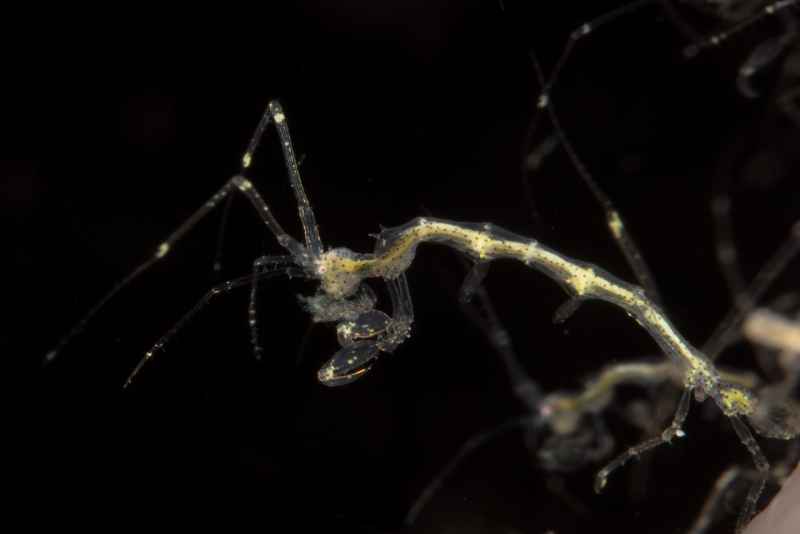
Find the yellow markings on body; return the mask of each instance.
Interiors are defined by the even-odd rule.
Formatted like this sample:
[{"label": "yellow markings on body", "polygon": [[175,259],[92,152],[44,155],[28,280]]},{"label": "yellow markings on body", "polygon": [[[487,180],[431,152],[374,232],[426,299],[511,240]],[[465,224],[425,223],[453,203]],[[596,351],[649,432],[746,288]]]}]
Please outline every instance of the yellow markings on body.
[{"label": "yellow markings on body", "polygon": [[334,371],[332,366],[323,366],[318,372],[318,380],[323,383],[331,381],[334,377]]},{"label": "yellow markings on body", "polygon": [[247,152],[243,155],[242,160],[242,166],[245,168],[249,168],[252,162],[252,154],[249,152]]},{"label": "yellow markings on body", "polygon": [[597,413],[606,408],[613,399],[615,387],[620,384],[629,382],[638,383],[653,383],[669,380],[677,381],[681,377],[679,368],[670,362],[653,363],[645,362],[619,364],[607,367],[588,383],[584,389],[577,393],[556,393],[549,396],[545,403],[545,410],[554,431],[559,434],[567,434],[572,432],[576,429],[582,415],[586,413]]},{"label": "yellow markings on body", "polygon": [[471,248],[475,251],[479,259],[483,260],[487,259],[491,244],[485,235],[479,234],[473,239]]},{"label": "yellow markings on body", "polygon": [[[420,219],[416,225],[412,225],[390,241],[389,246],[378,255],[367,255],[357,258],[336,256],[335,261],[322,261],[328,270],[324,277],[331,282],[323,286],[337,288],[336,278],[349,274],[360,278],[385,275],[396,276],[407,267],[403,263],[404,258],[416,246],[427,241],[440,241],[480,259],[513,258],[543,269],[552,277],[566,283],[578,296],[587,295],[616,303],[628,312],[658,341],[666,346],[671,355],[681,361],[687,369],[687,386],[706,386],[718,383],[718,374],[712,363],[681,336],[660,310],[646,298],[641,290],[622,282],[618,282],[602,271],[568,258],[533,241],[497,238],[490,229],[483,231],[466,228],[459,224],[442,221]],[[618,216],[611,215],[611,225],[618,229],[622,226]]]},{"label": "yellow markings on body", "polygon": [[755,412],[757,401],[753,395],[742,387],[727,385],[720,388],[720,396],[723,409],[726,415],[750,415]]},{"label": "yellow markings on body", "polygon": [[343,323],[338,324],[337,330],[340,335],[346,338],[348,338],[351,336],[353,328],[351,323]]},{"label": "yellow markings on body", "polygon": [[608,225],[611,231],[615,238],[620,239],[622,234],[623,224],[620,218],[618,213],[615,211],[610,211],[608,219]]},{"label": "yellow markings on body", "polygon": [[162,258],[169,252],[170,248],[170,244],[165,242],[160,244],[157,250],[155,257],[158,259]]},{"label": "yellow markings on body", "polygon": [[581,269],[573,275],[566,281],[573,289],[578,296],[586,295],[589,291],[589,290],[597,285],[597,279],[592,269]]}]

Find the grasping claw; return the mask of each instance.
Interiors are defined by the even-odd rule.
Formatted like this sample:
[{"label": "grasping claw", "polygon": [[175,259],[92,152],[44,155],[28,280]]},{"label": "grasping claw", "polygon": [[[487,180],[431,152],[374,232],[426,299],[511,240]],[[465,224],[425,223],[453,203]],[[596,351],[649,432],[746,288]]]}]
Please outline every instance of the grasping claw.
[{"label": "grasping claw", "polygon": [[359,342],[342,348],[325,364],[318,370],[318,379],[322,384],[332,387],[345,385],[353,382],[367,373],[375,362],[380,351],[376,342]]}]

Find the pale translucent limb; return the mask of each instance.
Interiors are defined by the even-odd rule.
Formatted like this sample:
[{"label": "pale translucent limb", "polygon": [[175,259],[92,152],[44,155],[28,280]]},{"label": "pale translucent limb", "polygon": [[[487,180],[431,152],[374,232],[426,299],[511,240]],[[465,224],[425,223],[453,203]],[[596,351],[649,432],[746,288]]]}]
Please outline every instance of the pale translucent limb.
[{"label": "pale translucent limb", "polygon": [[459,291],[459,301],[462,303],[468,303],[472,301],[473,296],[477,293],[481,292],[483,282],[489,272],[490,262],[476,262],[472,267],[468,269],[467,273]]},{"label": "pale translucent limb", "polygon": [[535,449],[539,465],[546,471],[561,472],[565,473],[575,471],[587,465],[596,463],[610,455],[614,448],[615,442],[599,415],[593,415],[579,427],[567,434],[552,433],[537,447],[534,439],[538,437],[541,425],[529,427],[525,437],[530,449]]},{"label": "pale translucent limb", "polygon": [[[246,150],[241,159],[242,174],[252,166],[254,154],[261,143],[265,130],[273,122],[278,133],[286,168],[289,176],[290,184],[298,204],[298,212],[304,232],[306,248],[314,259],[321,255],[323,249],[314,214],[304,189],[299,171],[299,163],[295,156],[287,121],[286,116],[281,105],[276,99],[269,102],[249,142]],[[223,245],[228,215],[232,201],[232,197],[228,197],[224,206],[220,228],[218,233],[214,265],[215,270],[220,270]]]},{"label": "pale translucent limb", "polygon": [[196,211],[163,241],[157,248],[156,252],[115,285],[112,289],[91,308],[86,314],[45,356],[44,363],[49,363],[55,359],[64,347],[78,334],[82,331],[90,320],[113,298],[121,291],[154,265],[168,255],[176,243],[182,239],[196,224],[217,207],[219,203],[234,191],[239,192],[247,197],[264,223],[275,236],[280,244],[293,255],[302,255],[302,246],[286,233],[274,217],[271,211],[263,199],[248,180],[241,176],[234,176],[221,188],[200,208]]},{"label": "pale translucent limb", "polygon": [[737,86],[741,94],[752,99],[756,98],[760,95],[753,85],[753,78],[759,73],[775,61],[791,46],[798,36],[797,23],[795,17],[782,10],[778,15],[784,26],[783,34],[771,38],[759,44],[751,53],[740,67],[737,78]]},{"label": "pale translucent limb", "polygon": [[406,526],[412,526],[428,503],[441,487],[445,480],[463,460],[481,446],[497,437],[515,429],[529,425],[531,421],[531,416],[521,416],[506,421],[498,426],[469,438],[459,449],[456,453],[425,488],[420,495],[414,502],[406,515],[404,522]]},{"label": "pale translucent limb", "polygon": [[543,165],[544,161],[558,146],[560,141],[558,135],[554,134],[551,134],[544,139],[535,149],[526,154],[524,166],[526,170],[535,173]]},{"label": "pale translucent limb", "polygon": [[253,155],[261,141],[263,134],[269,123],[273,122],[279,134],[283,155],[288,172],[291,186],[298,204],[298,210],[305,237],[306,247],[313,258],[319,258],[323,249],[314,214],[303,186],[285,114],[279,101],[273,100],[268,105],[242,158],[242,165],[244,169],[250,167]]},{"label": "pale translucent limb", "polygon": [[780,0],[770,3],[754,14],[735,24],[731,27],[721,32],[712,35],[699,42],[694,43],[685,47],[684,53],[687,57],[691,57],[695,56],[706,49],[718,46],[733,36],[745,30],[768,16],[774,15],[788,8],[797,7],[799,0]]},{"label": "pale translucent limb", "polygon": [[[197,210],[164,240],[158,246],[154,254],[147,259],[121,280],[86,313],[84,317],[67,332],[45,356],[43,363],[50,363],[73,338],[80,333],[95,315],[122,290],[166,256],[174,246],[181,239],[225,199],[230,198],[230,193],[236,191],[247,197],[262,221],[276,238],[279,244],[298,260],[305,259],[307,249],[315,259],[320,256],[322,249],[317,228],[312,211],[301,182],[299,173],[283,111],[278,101],[271,101],[262,117],[242,159],[242,173],[229,180],[202,206]],[[273,119],[279,134],[291,185],[298,202],[298,209],[306,237],[306,248],[289,235],[276,220],[268,206],[249,180],[244,177],[244,171],[251,166],[254,153],[259,144],[265,129]],[[221,236],[216,247],[219,252],[221,246]],[[215,264],[220,260],[218,252]]]},{"label": "pale translucent limb", "polygon": [[707,498],[697,518],[690,528],[687,534],[704,534],[711,525],[714,518],[715,512],[719,509],[722,498],[730,487],[737,479],[741,473],[740,468],[734,466],[725,470],[721,476],[717,479],[711,492]]},{"label": "pale translucent limb", "polygon": [[254,278],[263,279],[268,279],[280,276],[299,277],[306,277],[305,273],[299,268],[288,266],[282,261],[269,262],[267,257],[264,262],[260,265],[257,273],[241,277],[221,283],[210,290],[163,335],[158,340],[143,356],[129,375],[124,384],[125,389],[129,386],[144,366],[148,362],[160,351],[162,351],[169,341],[217,296],[224,294],[235,288],[252,285]]},{"label": "pale translucent limb", "polygon": [[655,3],[655,0],[639,0],[624,5],[601,15],[581,25],[571,32],[566,44],[563,49],[547,81],[543,84],[540,99],[540,107],[546,107],[548,98],[559,79],[560,73],[566,64],[572,53],[574,48],[581,40],[594,31],[632,12],[634,12],[650,4]]},{"label": "pale translucent limb", "polygon": [[[763,475],[759,472],[750,469],[744,470],[736,466],[726,469],[715,483],[711,493],[707,498],[697,518],[687,534],[704,534],[712,524],[726,494],[733,484],[740,479],[757,481]],[[769,474],[779,485],[784,486],[788,477],[797,464],[798,455],[800,448],[798,442],[793,442],[779,463],[773,467]],[[748,524],[747,533],[755,532],[754,527],[762,528],[761,533],[766,534],[775,532],[775,528],[763,528],[763,521],[758,519],[765,514],[770,516],[772,507],[785,498],[782,489],[767,509]],[[770,517],[777,522],[787,524],[787,514],[785,510],[781,517]],[[800,523],[795,522],[795,527]]]},{"label": "pale translucent limb", "polygon": [[[621,7],[583,24],[571,33],[550,75],[546,80],[535,53],[530,54],[533,65],[542,88],[537,104],[538,109],[546,109],[556,132],[556,139],[560,142],[578,173],[604,211],[607,225],[615,242],[631,267],[637,280],[651,299],[660,306],[663,301],[660,295],[651,270],[644,259],[637,244],[627,229],[622,218],[605,192],[601,188],[580,158],[561,125],[554,107],[551,94],[561,72],[577,43],[596,29],[653,2],[655,0],[640,0]],[[540,114],[536,113],[527,132],[530,139]],[[555,148],[556,143],[545,143],[544,148],[549,151]]]},{"label": "pale translucent limb", "polygon": [[263,348],[260,343],[259,339],[257,313],[257,296],[259,277],[260,273],[291,266],[294,259],[290,256],[263,256],[256,259],[253,263],[251,288],[248,306],[248,324],[250,332],[250,339],[254,357],[258,361],[262,360]]},{"label": "pale translucent limb", "polygon": [[737,520],[736,532],[740,532],[746,527],[753,515],[758,500],[764,488],[771,467],[754,438],[752,434],[743,421],[738,416],[731,416],[730,419],[734,429],[742,442],[746,447],[753,458],[754,463],[759,473],[757,480],[753,482],[749,491],[744,505]]},{"label": "pale translucent limb", "polygon": [[[563,147],[578,173],[602,208],[606,218],[606,224],[615,242],[633,271],[637,280],[651,299],[657,304],[661,305],[662,300],[650,268],[644,259],[637,244],[627,228],[621,216],[614,206],[609,197],[600,187],[578,155],[567,136],[560,123],[551,97],[543,90],[538,107],[546,109],[554,128]],[[543,73],[535,55],[531,52],[531,58],[540,81],[546,88],[548,83],[544,81]]]},{"label": "pale translucent limb", "polygon": [[637,457],[643,453],[660,445],[671,442],[675,437],[682,437],[684,434],[681,428],[688,414],[692,396],[693,388],[686,388],[683,393],[671,425],[662,432],[661,436],[646,441],[636,446],[630,448],[600,470],[595,477],[594,489],[599,494],[606,486],[608,477],[612,472],[621,467],[631,459]]},{"label": "pale translucent limb", "polygon": [[[741,151],[742,142],[736,144],[721,159],[716,170],[716,176],[712,183],[711,204],[715,251],[720,269],[738,315],[734,315],[727,321],[723,320],[719,325],[726,324],[730,330],[718,332],[721,340],[718,348],[712,348],[715,352],[710,354],[713,360],[732,342],[738,337],[739,323],[749,315],[755,307],[757,301],[777,277],[786,264],[768,266],[772,262],[767,262],[767,271],[769,276],[762,276],[758,284],[749,291],[743,274],[740,269],[737,248],[735,243],[731,210],[732,205],[731,194],[731,177],[735,172],[736,158]],[[777,370],[774,359],[762,345],[752,344],[759,366],[771,378],[777,378]],[[792,258],[785,258],[787,263]]]},{"label": "pale translucent limb", "polygon": [[386,342],[387,348],[381,349],[385,351],[391,351],[407,337],[410,327],[413,322],[414,316],[413,305],[405,273],[397,277],[386,281],[389,292],[393,310],[392,315],[393,329],[395,330],[392,334],[395,338]]},{"label": "pale translucent limb", "polygon": [[794,223],[787,238],[779,248],[765,263],[750,284],[747,290],[734,299],[737,304],[730,311],[720,323],[704,346],[703,352],[713,360],[723,351],[735,336],[741,323],[745,317],[754,307],[754,303],[760,299],[777,277],[785,268],[800,252],[800,221]]},{"label": "pale translucent limb", "polygon": [[[460,306],[462,311],[471,322],[480,329],[494,351],[502,361],[514,394],[530,413],[537,413],[542,397],[541,388],[528,376],[520,362],[513,345],[511,336],[498,315],[486,289],[481,283],[488,272],[490,262],[478,262],[469,272],[460,291]],[[477,302],[471,300],[473,294],[478,296]]]},{"label": "pale translucent limb", "polygon": [[800,500],[800,466],[796,466],[793,472],[778,494],[772,501],[765,511],[754,518],[745,531],[746,534],[796,534],[800,528],[800,509],[797,505]]}]

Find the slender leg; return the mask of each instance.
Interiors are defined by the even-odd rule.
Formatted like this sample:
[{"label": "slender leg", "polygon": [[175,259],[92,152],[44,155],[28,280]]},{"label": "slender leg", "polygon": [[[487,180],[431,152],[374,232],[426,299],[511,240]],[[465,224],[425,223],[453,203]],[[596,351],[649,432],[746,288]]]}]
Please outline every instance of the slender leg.
[{"label": "slender leg", "polygon": [[702,40],[703,35],[696,31],[694,27],[685,20],[683,16],[679,14],[674,5],[674,0],[659,0],[660,7],[664,13],[673,25],[684,38],[689,41],[697,41]]},{"label": "slender leg", "polygon": [[44,359],[45,364],[49,363],[55,359],[63,348],[73,337],[81,332],[89,321],[117,294],[167,255],[178,241],[182,239],[196,224],[217,207],[221,201],[236,190],[248,198],[267,227],[275,236],[279,243],[295,257],[301,257],[304,249],[296,240],[286,233],[274,217],[268,206],[260,195],[253,187],[251,182],[242,176],[234,176],[201,207],[187,219],[158,246],[155,253],[143,262],[119,282],[87,312],[85,316],[47,353]]},{"label": "slender leg", "polygon": [[[47,364],[54,360],[69,341],[83,330],[88,323],[112,298],[169,253],[173,246],[224,200],[230,198],[230,193],[236,190],[249,199],[259,216],[279,242],[298,262],[306,258],[309,252],[313,257],[319,257],[322,252],[322,246],[311,206],[303,188],[284,112],[277,101],[272,101],[268,105],[254,133],[242,158],[242,174],[233,177],[202,206],[165,239],[158,246],[155,252],[120,281],[87,312],[85,316],[56,343],[55,347],[45,355],[43,364]],[[268,206],[249,180],[244,175],[244,171],[251,166],[254,153],[261,141],[264,131],[270,122],[274,122],[279,135],[291,186],[296,197],[305,235],[306,248],[289,235],[276,220]],[[224,229],[223,225],[218,241],[215,265],[218,265]]]},{"label": "slender leg", "polygon": [[553,88],[558,81],[561,72],[572,53],[575,46],[582,39],[597,29],[602,27],[616,20],[649,4],[655,3],[655,0],[637,0],[606,13],[583,24],[571,33],[566,44],[559,57],[554,68],[546,82],[543,84],[541,95],[539,99],[539,106],[543,108],[547,106],[547,102],[550,94]]},{"label": "slender leg", "polygon": [[459,302],[463,304],[469,303],[475,294],[482,285],[484,280],[488,274],[490,262],[476,262],[468,271],[466,276],[459,291]]},{"label": "slender leg", "polygon": [[406,526],[413,526],[423,509],[441,487],[445,480],[464,459],[480,447],[495,438],[517,428],[530,424],[531,420],[530,416],[512,418],[494,428],[475,435],[468,439],[459,449],[456,453],[425,488],[414,502],[404,520]]},{"label": "slender leg", "polygon": [[745,296],[740,295],[734,300],[737,304],[720,323],[703,348],[703,352],[714,361],[734,336],[746,313],[750,312],[753,308],[752,303],[758,301],[764,293],[788,264],[800,253],[800,221],[796,221],[792,227],[789,236],[775,253],[766,261],[745,292]]},{"label": "slender leg", "polygon": [[259,278],[259,274],[263,272],[269,272],[277,269],[286,268],[292,265],[293,261],[291,256],[263,256],[258,258],[253,262],[252,281],[248,309],[248,323],[250,331],[250,339],[254,354],[254,358],[258,361],[262,360],[263,350],[259,340],[257,316],[257,294]]},{"label": "slender leg", "polygon": [[687,57],[691,57],[695,56],[707,48],[715,47],[726,41],[731,37],[745,30],[768,16],[774,15],[788,8],[798,5],[799,0],[778,0],[765,6],[756,13],[748,17],[729,28],[690,45],[684,49],[684,53]]},{"label": "slender leg", "polygon": [[770,469],[769,463],[754,438],[752,434],[743,421],[736,416],[731,416],[730,419],[735,431],[752,456],[756,467],[759,473],[758,478],[753,483],[749,491],[744,505],[737,520],[736,533],[741,532],[753,516],[757,502],[764,488]]},{"label": "slender leg", "polygon": [[236,288],[251,285],[254,278],[268,279],[280,276],[301,277],[305,276],[304,272],[296,267],[286,266],[285,262],[265,262],[260,268],[259,272],[221,283],[210,290],[163,335],[158,340],[144,355],[125,381],[124,388],[128,387],[144,366],[158,352],[163,349],[170,340],[203,309],[216,297]]},{"label": "slender leg", "polygon": [[[498,315],[487,291],[482,282],[486,275],[490,264],[486,262],[477,264],[470,269],[460,291],[459,302],[462,311],[471,322],[479,328],[504,365],[514,394],[527,409],[532,414],[538,413],[542,396],[541,388],[528,376],[520,363],[512,342],[511,336]],[[472,296],[473,294],[478,296],[477,301],[464,300],[466,295]]]},{"label": "slender leg", "polygon": [[717,479],[711,492],[704,504],[699,515],[689,530],[687,534],[704,534],[711,525],[715,513],[719,508],[721,499],[727,490],[736,480],[740,476],[741,472],[740,468],[736,467],[731,467],[724,471],[722,475]]},{"label": "slender leg", "polygon": [[[286,116],[281,105],[278,101],[274,100],[269,102],[249,142],[241,161],[241,174],[244,175],[246,170],[252,165],[254,154],[260,144],[266,129],[273,122],[279,136],[285,164],[289,177],[291,186],[298,204],[298,211],[304,231],[306,247],[315,259],[322,254],[323,249],[314,214],[304,189],[299,170],[299,164],[295,155],[287,122]],[[217,250],[214,266],[219,271],[222,246],[224,239],[225,225],[230,204],[230,198],[225,206],[217,244]]]},{"label": "slender leg", "polygon": [[406,273],[403,273],[395,278],[387,281],[388,286],[393,307],[393,319],[409,323],[413,322],[414,315],[413,306],[407,281]]},{"label": "slender leg", "polygon": [[393,309],[391,323],[388,329],[390,334],[382,345],[381,350],[387,352],[391,352],[404,341],[408,337],[414,317],[413,305],[407,281],[406,274],[403,273],[397,277],[386,281],[392,303]]},{"label": "slender leg", "polygon": [[[661,306],[662,300],[651,271],[641,254],[639,248],[609,198],[599,186],[579,157],[561,126],[552,102],[551,93],[557,82],[561,72],[571,55],[577,43],[597,29],[656,1],[657,0],[638,0],[606,13],[580,26],[572,32],[551,73],[546,79],[535,54],[531,53],[532,62],[542,88],[537,104],[538,109],[546,109],[557,135],[557,139],[565,149],[570,160],[605,213],[607,225],[614,239],[633,271],[638,281],[648,295],[657,305]],[[531,138],[539,119],[540,114],[536,112],[528,129],[527,139]],[[526,188],[526,195],[530,196],[528,184]]]},{"label": "slender leg", "polygon": [[652,0],[645,0],[624,7],[583,26],[581,30],[573,33],[554,73],[545,81],[543,72],[535,54],[531,53],[531,59],[540,82],[544,88],[539,100],[539,107],[547,110],[551,122],[561,143],[577,172],[605,213],[607,225],[615,242],[633,271],[638,281],[652,301],[661,307],[663,301],[654,279],[652,272],[641,253],[639,248],[610,199],[600,187],[578,155],[561,125],[549,92],[564,61],[577,39],[589,34],[593,25],[604,24]]},{"label": "slender leg", "polygon": [[[737,250],[735,242],[731,212],[732,175],[736,172],[736,163],[746,140],[744,137],[722,156],[716,168],[716,175],[712,182],[712,192],[711,207],[713,227],[715,237],[714,242],[717,261],[735,308],[737,308],[743,319],[754,311],[756,303],[748,291],[744,276],[740,268]],[[768,377],[777,378],[775,359],[765,348],[758,344],[750,343],[755,352],[758,364]],[[733,324],[724,344],[728,344],[740,330],[739,324]]]},{"label": "slender leg", "polygon": [[306,247],[313,257],[318,258],[322,253],[322,245],[314,214],[304,189],[293,147],[285,114],[279,101],[273,100],[268,105],[242,158],[242,165],[244,169],[249,168],[252,162],[252,157],[262,138],[265,130],[270,122],[274,122],[279,135],[285,162],[289,175],[291,187],[295,195],[298,205],[298,210],[305,236]]},{"label": "slender leg", "polygon": [[612,472],[621,467],[631,459],[637,457],[643,453],[662,444],[671,442],[674,437],[683,437],[683,432],[681,428],[688,414],[692,395],[693,388],[686,388],[682,396],[680,402],[672,423],[669,427],[662,432],[661,436],[648,440],[636,446],[630,448],[600,470],[596,475],[594,488],[597,493],[601,492],[607,484],[607,478]]},{"label": "slender leg", "polygon": [[737,78],[737,85],[741,94],[748,98],[754,99],[758,97],[759,93],[753,86],[753,77],[774,62],[779,58],[797,38],[797,22],[793,16],[783,10],[778,14],[784,26],[784,30],[781,35],[768,39],[760,44],[754,49],[741,66]]}]

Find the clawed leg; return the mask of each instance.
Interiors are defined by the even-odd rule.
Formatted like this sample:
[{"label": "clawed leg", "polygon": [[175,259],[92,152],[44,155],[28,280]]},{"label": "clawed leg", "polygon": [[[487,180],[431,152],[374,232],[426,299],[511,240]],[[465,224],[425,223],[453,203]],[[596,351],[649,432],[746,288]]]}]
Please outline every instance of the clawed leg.
[{"label": "clawed leg", "polygon": [[600,470],[597,474],[595,480],[594,489],[599,494],[606,486],[608,477],[612,472],[621,467],[631,459],[637,457],[643,453],[664,443],[669,443],[676,437],[682,437],[684,434],[681,428],[688,414],[691,401],[693,388],[688,388],[684,390],[678,408],[671,424],[668,428],[663,431],[660,437],[650,439],[636,446],[630,448]]}]

